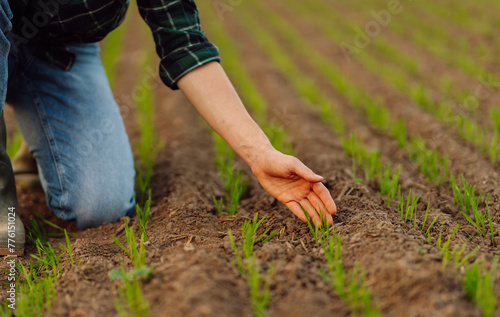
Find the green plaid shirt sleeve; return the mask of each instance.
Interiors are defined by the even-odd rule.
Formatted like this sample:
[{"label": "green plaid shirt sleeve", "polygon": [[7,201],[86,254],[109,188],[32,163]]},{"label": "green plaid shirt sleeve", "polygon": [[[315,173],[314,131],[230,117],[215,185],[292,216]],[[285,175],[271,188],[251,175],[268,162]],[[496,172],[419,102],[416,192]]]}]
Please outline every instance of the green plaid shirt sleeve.
[{"label": "green plaid shirt sleeve", "polygon": [[156,46],[156,50],[160,58],[160,76],[163,82],[169,87],[173,89],[178,89],[177,83],[179,79],[192,70],[202,65],[212,61],[220,61],[219,53],[217,47],[208,41],[205,35],[201,30],[198,10],[193,0],[137,0],[140,14],[151,29]]},{"label": "green plaid shirt sleeve", "polygon": [[[36,39],[30,37],[31,41],[37,41],[39,49],[36,53],[41,57],[65,70],[70,69],[75,57],[65,46],[67,44],[99,41],[122,22],[130,0],[70,0],[58,5],[49,5],[43,1],[33,0],[8,0],[14,12],[14,31],[19,39],[23,40],[23,28],[27,21],[34,21],[36,15],[42,15],[48,18],[46,27],[41,27]],[[210,43],[201,31],[198,11],[194,0],[137,0],[140,14],[151,29],[156,45],[157,52],[161,59],[160,68],[160,76],[165,84],[172,89],[178,89],[176,83],[184,75],[195,68],[211,61],[220,61],[217,47]]]}]

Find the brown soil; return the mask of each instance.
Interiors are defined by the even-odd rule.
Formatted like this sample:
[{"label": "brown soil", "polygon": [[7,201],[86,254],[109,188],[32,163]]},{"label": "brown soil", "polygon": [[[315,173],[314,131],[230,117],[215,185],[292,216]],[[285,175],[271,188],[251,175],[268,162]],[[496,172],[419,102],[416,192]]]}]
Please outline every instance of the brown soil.
[{"label": "brown soil", "polygon": [[[271,300],[267,311],[269,316],[350,316],[354,313],[323,280],[317,272],[326,268],[324,256],[312,238],[308,228],[285,207],[266,194],[247,169],[244,169],[251,180],[237,216],[219,215],[214,206],[211,196],[223,196],[223,186],[215,168],[210,130],[182,95],[159,85],[154,89],[155,109],[155,129],[163,144],[156,163],[151,184],[153,203],[146,248],[147,264],[154,268],[152,279],[144,282],[143,292],[151,307],[152,316],[252,316],[248,285],[235,266],[227,232],[230,228],[239,242],[240,225],[256,213],[267,217],[259,229],[270,228],[280,233],[264,245],[256,247],[256,255],[263,268],[275,267],[271,282]],[[238,44],[247,69],[268,103],[270,115],[289,129],[294,151],[303,162],[325,177],[325,184],[336,201],[339,212],[334,218],[335,228],[342,236],[344,269],[351,270],[357,262],[367,271],[366,286],[371,288],[374,302],[385,316],[481,316],[477,307],[467,299],[462,283],[462,275],[449,266],[443,271],[438,249],[427,243],[427,238],[410,224],[401,222],[394,203],[388,207],[379,196],[376,180],[357,185],[353,180],[351,159],[344,154],[339,139],[321,120],[317,112],[297,95],[286,78],[270,63],[265,52],[244,32],[235,14],[224,20],[231,36]],[[43,192],[19,188],[20,211],[25,224],[37,213],[71,232],[71,240],[77,265],[71,265],[67,256],[62,257],[63,271],[56,286],[56,296],[50,316],[117,316],[112,299],[116,297],[118,284],[107,276],[109,271],[122,263],[128,268],[132,267],[126,256],[110,237],[123,235],[123,222],[118,222],[80,231],[70,222],[58,220],[46,206]],[[453,173],[464,173],[472,183],[492,194],[491,203],[495,219],[499,219],[500,205],[496,179],[499,166],[493,166],[471,148],[466,147],[454,133],[437,122],[361,66],[355,62],[342,67],[347,76],[373,94],[384,96],[395,117],[407,118],[409,132],[430,138],[438,128],[443,137],[434,140],[440,150],[450,156]],[[371,146],[380,150],[382,161],[404,166],[401,180],[403,191],[416,187],[423,201],[431,201],[430,220],[439,214],[446,237],[457,223],[466,224],[452,203],[449,190],[429,184],[392,139],[379,133],[372,127],[298,57],[291,53],[305,73],[311,74],[339,108],[349,130],[355,130]],[[137,82],[136,64],[144,50],[134,39],[139,19],[135,16],[129,26],[130,35],[125,43],[124,56],[134,56],[121,59],[115,94],[118,101],[128,99]],[[470,241],[468,250],[479,244],[482,248],[477,257],[489,259],[499,248],[489,248],[488,242],[462,227],[452,240],[452,246]],[[299,21],[295,24],[318,50],[336,56],[343,56],[322,37]],[[134,116],[120,103],[131,142],[136,143],[139,135]],[[20,259],[26,265],[37,250],[32,242],[27,242],[26,255]],[[426,203],[420,203],[417,224],[422,225]],[[440,234],[437,225],[430,233],[433,245]],[[49,239],[54,246],[65,242],[60,236]],[[39,221],[50,234],[59,231]],[[4,261],[0,261],[0,270],[8,267]],[[7,276],[1,270],[0,281]],[[0,298],[6,290],[2,284]],[[138,228],[133,216],[130,222]],[[9,123],[10,132],[16,127]]]}]

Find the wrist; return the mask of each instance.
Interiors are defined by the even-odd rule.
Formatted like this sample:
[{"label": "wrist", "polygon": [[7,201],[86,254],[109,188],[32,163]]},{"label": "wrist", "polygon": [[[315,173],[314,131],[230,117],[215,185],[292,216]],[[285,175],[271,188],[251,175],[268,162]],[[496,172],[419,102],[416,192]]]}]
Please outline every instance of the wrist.
[{"label": "wrist", "polygon": [[250,154],[249,159],[247,162],[253,173],[253,174],[257,176],[261,174],[269,165],[272,160],[272,157],[274,157],[278,154],[282,153],[278,151],[270,144],[263,146],[259,148],[255,148],[251,155]]}]

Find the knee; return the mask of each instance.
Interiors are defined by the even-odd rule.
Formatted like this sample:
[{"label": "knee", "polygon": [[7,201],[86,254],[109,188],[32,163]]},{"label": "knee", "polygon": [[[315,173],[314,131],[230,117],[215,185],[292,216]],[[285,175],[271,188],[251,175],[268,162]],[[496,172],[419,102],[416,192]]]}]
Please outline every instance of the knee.
[{"label": "knee", "polygon": [[98,226],[104,223],[114,222],[120,220],[120,217],[131,215],[134,209],[135,204],[134,195],[129,192],[128,194],[117,192],[112,192],[108,191],[103,193],[99,196],[89,197],[88,196],[82,197],[78,194],[73,199],[73,203],[69,207],[75,215],[75,221],[78,228],[83,229]]},{"label": "knee", "polygon": [[52,199],[49,203],[49,207],[61,218],[74,220],[79,229],[83,229],[98,226],[104,223],[117,221],[124,216],[130,216],[133,212],[135,208],[135,197],[133,189],[133,181],[126,184],[111,184],[107,183],[95,184],[80,184],[79,188],[66,192],[59,201]]}]

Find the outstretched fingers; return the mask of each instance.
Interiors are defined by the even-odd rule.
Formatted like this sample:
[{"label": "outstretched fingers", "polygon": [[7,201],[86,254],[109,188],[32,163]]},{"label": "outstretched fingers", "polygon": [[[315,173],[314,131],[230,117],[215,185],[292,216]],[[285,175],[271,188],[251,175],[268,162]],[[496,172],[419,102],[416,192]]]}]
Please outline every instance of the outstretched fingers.
[{"label": "outstretched fingers", "polygon": [[312,187],[314,192],[319,198],[324,205],[326,209],[327,212],[332,215],[336,214],[337,210],[337,208],[335,203],[330,193],[325,186],[321,183],[314,183]]},{"label": "outstretched fingers", "polygon": [[331,225],[333,224],[333,220],[331,214],[328,213],[325,206],[318,196],[313,192],[311,192],[308,196],[307,198],[314,208],[319,215],[322,220],[322,222],[326,221]]},{"label": "outstretched fingers", "polygon": [[290,202],[285,205],[300,219],[305,222],[309,222],[308,221],[304,212],[305,211],[313,222],[319,225],[321,222],[319,215],[317,214],[315,210],[309,202],[309,204],[303,203],[307,201],[308,200],[304,200],[299,204],[298,202],[294,201]]},{"label": "outstretched fingers", "polygon": [[307,222],[307,219],[300,205],[295,201],[290,201],[292,202],[286,203],[286,206],[301,220],[305,222]]}]

